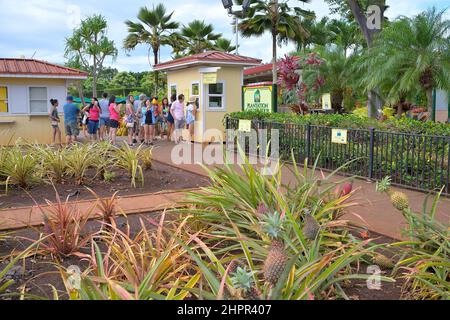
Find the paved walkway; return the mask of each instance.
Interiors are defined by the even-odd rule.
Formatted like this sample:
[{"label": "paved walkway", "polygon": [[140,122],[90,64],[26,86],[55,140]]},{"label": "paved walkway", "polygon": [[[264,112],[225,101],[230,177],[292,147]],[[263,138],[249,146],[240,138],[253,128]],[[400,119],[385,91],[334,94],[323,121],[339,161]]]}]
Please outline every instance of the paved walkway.
[{"label": "paved walkway", "polygon": [[[354,189],[358,190],[353,199],[358,205],[351,208],[344,218],[360,223],[364,224],[371,230],[386,236],[398,239],[402,238],[401,231],[406,222],[400,212],[393,208],[387,195],[375,192],[375,183],[360,179],[354,181]],[[165,142],[157,144],[154,154],[154,159],[165,164],[174,166],[198,174],[206,175],[205,171],[201,165],[195,164],[174,164],[171,157],[174,145]],[[422,212],[423,204],[427,195],[424,193],[402,189],[401,191],[407,194],[410,200],[411,207],[417,212]],[[450,199],[444,197],[440,199],[437,217],[442,223],[450,223]],[[286,164],[282,170],[282,177],[283,183],[294,184],[294,178],[291,165]],[[186,151],[190,150],[192,163],[195,163],[194,158],[194,146],[185,145]],[[342,180],[343,176],[335,176],[332,180],[337,181]],[[220,159],[223,155],[220,153],[215,156]],[[322,174],[320,171],[316,174]],[[328,175],[325,171],[323,174]]]},{"label": "paved walkway", "polygon": [[[179,192],[146,194],[127,197],[119,197],[117,205],[126,215],[156,212],[168,209],[179,207],[177,202],[184,197],[186,190]],[[10,230],[19,229],[31,226],[41,226],[44,220],[41,209],[45,212],[47,207],[46,205],[42,205],[40,210],[37,206],[31,207],[17,208],[0,210],[0,230]],[[75,206],[83,212],[87,212],[92,206],[95,206],[95,200],[83,200],[85,201],[71,202],[70,204]],[[94,209],[90,218],[95,218],[100,210]]]}]

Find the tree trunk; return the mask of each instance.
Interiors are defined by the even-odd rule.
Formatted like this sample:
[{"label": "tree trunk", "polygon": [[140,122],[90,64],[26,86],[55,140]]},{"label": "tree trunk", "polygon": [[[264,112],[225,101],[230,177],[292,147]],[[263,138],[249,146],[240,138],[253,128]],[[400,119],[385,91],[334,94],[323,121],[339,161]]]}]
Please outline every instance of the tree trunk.
[{"label": "tree trunk", "polygon": [[433,88],[428,88],[426,89],[427,103],[427,110],[429,114],[429,120],[432,120],[433,104]]},{"label": "tree trunk", "polygon": [[272,31],[272,38],[273,60],[273,84],[277,84],[278,80],[277,59],[277,39],[278,31],[277,33],[278,21],[278,0],[273,0],[273,4]]},{"label": "tree trunk", "polygon": [[[154,71],[155,83],[155,90],[154,95],[156,96],[158,92],[159,86],[159,75],[157,71]],[[159,62],[159,57],[158,52],[159,54],[159,48],[155,48],[157,47],[153,48],[154,60],[154,66],[156,66]]]},{"label": "tree trunk", "polygon": [[[360,6],[357,0],[348,0],[349,5],[354,16],[359,25],[361,30],[363,32],[369,51],[373,44],[373,38],[374,34],[382,30],[370,30],[367,23],[367,19]],[[379,88],[377,88],[368,92],[368,114],[370,118],[376,118],[378,114],[378,109],[382,109],[382,103],[379,92]],[[380,5],[382,5],[381,11],[382,15],[381,18],[382,22],[384,18],[385,6],[385,1],[380,1]]]},{"label": "tree trunk", "polygon": [[76,85],[83,107],[87,107],[86,106],[84,99],[85,100],[83,89],[82,81],[78,81],[77,80]]}]

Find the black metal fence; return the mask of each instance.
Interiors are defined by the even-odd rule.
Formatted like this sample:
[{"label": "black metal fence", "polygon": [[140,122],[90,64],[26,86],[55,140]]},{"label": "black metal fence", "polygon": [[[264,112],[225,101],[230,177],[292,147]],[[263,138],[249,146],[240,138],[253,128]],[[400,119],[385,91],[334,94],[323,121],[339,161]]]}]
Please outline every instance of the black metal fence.
[{"label": "black metal fence", "polygon": [[[419,135],[415,134],[380,131],[373,129],[347,129],[347,144],[332,143],[332,132],[333,128],[329,127],[276,122],[264,120],[252,120],[252,129],[258,130],[266,129],[270,140],[271,129],[278,129],[279,135],[280,157],[285,160],[290,160],[293,152],[296,161],[302,162],[306,159],[318,160],[318,167],[327,170],[335,170],[347,164],[341,171],[346,174],[379,180],[387,176],[391,177],[393,184],[421,191],[439,191],[444,187],[444,194],[450,195],[450,137],[443,136]],[[237,130],[239,126],[239,119],[227,118],[226,123],[227,129]]]}]

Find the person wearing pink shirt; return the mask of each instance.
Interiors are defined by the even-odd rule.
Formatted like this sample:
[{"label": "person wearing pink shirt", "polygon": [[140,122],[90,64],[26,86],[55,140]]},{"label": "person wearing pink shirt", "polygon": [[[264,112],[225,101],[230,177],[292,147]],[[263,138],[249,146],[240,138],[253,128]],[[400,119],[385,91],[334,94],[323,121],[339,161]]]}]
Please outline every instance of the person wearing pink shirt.
[{"label": "person wearing pink shirt", "polygon": [[112,144],[116,146],[116,135],[117,131],[120,126],[120,108],[121,107],[116,104],[116,96],[112,95],[109,101],[110,122],[110,128],[111,126],[110,133],[110,139]]},{"label": "person wearing pink shirt", "polygon": [[97,133],[99,129],[99,123],[101,111],[98,100],[97,98],[93,98],[90,105],[83,109],[82,112],[88,112],[89,116],[88,125],[88,133],[91,141],[93,141],[97,139]]}]

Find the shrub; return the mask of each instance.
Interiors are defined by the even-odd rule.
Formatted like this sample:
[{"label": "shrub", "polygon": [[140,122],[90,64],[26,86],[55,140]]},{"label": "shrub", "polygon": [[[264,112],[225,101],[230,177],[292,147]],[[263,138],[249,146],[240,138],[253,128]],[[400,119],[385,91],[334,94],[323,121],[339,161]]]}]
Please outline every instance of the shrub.
[{"label": "shrub", "polygon": [[137,181],[141,181],[143,187],[144,183],[144,176],[142,167],[140,164],[140,156],[142,152],[143,147],[142,145],[135,149],[131,148],[127,143],[124,143],[122,147],[115,147],[113,151],[114,165],[127,171],[128,174],[131,179],[131,183],[132,187],[136,188]]},{"label": "shrub", "polygon": [[47,177],[51,182],[61,183],[66,175],[68,169],[66,160],[67,154],[67,149],[63,148],[59,149],[53,149],[52,147],[48,147],[34,146],[33,151],[39,156],[40,166],[42,171],[42,175]]},{"label": "shrub", "polygon": [[39,174],[39,159],[34,155],[30,153],[24,153],[19,146],[15,146],[4,151],[6,154],[2,156],[3,158],[3,162],[0,168],[0,175],[6,177],[6,182],[7,189],[9,184],[11,184],[21,188],[27,189],[42,180]]},{"label": "shrub", "polygon": [[96,145],[88,145],[76,144],[68,148],[66,158],[68,170],[67,171],[70,176],[75,178],[76,185],[82,185],[87,177],[88,169],[93,168],[98,161],[97,156],[95,149]]}]

